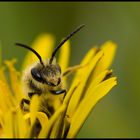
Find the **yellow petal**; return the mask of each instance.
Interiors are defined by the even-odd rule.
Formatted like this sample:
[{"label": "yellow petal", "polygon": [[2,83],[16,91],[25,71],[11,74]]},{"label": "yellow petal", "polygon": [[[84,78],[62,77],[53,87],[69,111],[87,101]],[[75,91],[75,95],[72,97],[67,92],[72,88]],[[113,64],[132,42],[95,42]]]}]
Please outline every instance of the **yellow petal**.
[{"label": "yellow petal", "polygon": [[[32,127],[34,126],[32,124],[33,124],[33,122],[35,122],[35,120],[36,118],[38,119],[41,125],[41,130],[40,133],[42,133],[42,130],[44,130],[45,128],[48,127],[48,122],[49,122],[49,120],[46,114],[42,112],[35,112],[34,110],[35,114],[34,114],[36,117],[34,118],[34,120],[32,120],[33,121],[32,124],[31,124],[32,126],[28,126],[28,129],[26,130],[26,133],[25,133],[26,134],[24,137],[24,138],[34,137],[31,134],[33,128]],[[28,121],[29,120],[33,119],[31,118],[33,114],[33,112],[32,113],[31,112],[24,115],[24,120]],[[30,123],[29,124],[30,124]],[[45,134],[44,135],[45,135]],[[45,138],[45,137],[44,138]]]},{"label": "yellow petal", "polygon": [[[4,121],[4,128],[3,126],[4,130],[4,137],[7,138],[25,138],[25,132],[28,132],[27,129],[28,131],[27,127],[23,129],[21,129],[25,126],[25,122],[22,121],[24,121],[23,116],[21,112],[18,112],[20,111],[15,109],[13,110],[13,109],[11,110],[7,113],[5,118]],[[24,135],[20,135],[22,134],[24,133]]]},{"label": "yellow petal", "polygon": [[[96,53],[97,52],[97,48],[95,47],[93,48],[91,48],[87,53],[81,62],[82,63],[78,66],[86,66],[84,65],[90,64],[89,63]],[[76,83],[77,86],[77,82],[78,84],[81,80],[81,77],[83,73],[83,69],[84,71],[83,67],[81,69],[77,70],[75,75],[73,79],[71,87],[74,87]],[[84,68],[86,69],[87,67]]]},{"label": "yellow petal", "polygon": [[[0,124],[3,129],[4,123],[4,117],[3,113],[4,113],[0,108]],[[1,132],[1,128],[0,130]],[[1,133],[0,132],[0,134],[1,134]]]},{"label": "yellow petal", "polygon": [[68,107],[67,112],[69,115],[69,116],[73,116],[72,115],[75,111],[82,98],[84,95],[83,96],[84,92],[83,91],[86,85],[86,83],[90,74],[95,66],[96,64],[103,55],[103,52],[101,51],[99,51],[93,59],[92,58],[88,67],[83,68],[83,70],[81,74],[81,78],[80,81],[81,79],[80,83],[81,82],[79,86],[77,88],[72,96]]},{"label": "yellow petal", "polygon": [[79,84],[78,80],[77,82],[76,80],[74,84],[73,82],[73,84],[70,88],[65,97],[63,103],[67,105],[68,105],[71,98],[71,97],[78,86]]},{"label": "yellow petal", "polygon": [[[1,107],[1,104],[5,103],[6,102],[3,102],[5,99],[7,104],[8,102],[8,106],[10,106],[10,107],[15,104],[16,101],[15,101],[14,97],[13,97],[8,84],[4,71],[5,69],[5,67],[0,67],[0,93],[1,95],[0,96],[3,96],[3,97],[1,97],[2,103],[1,101],[0,104]],[[4,104],[5,107],[4,108],[7,106],[5,105]],[[4,98],[4,100],[2,99]]]},{"label": "yellow petal", "polygon": [[[96,46],[95,48],[91,48],[87,53],[81,62],[81,64],[79,65],[83,66],[89,63],[92,58],[93,58],[97,51],[97,50]],[[81,73],[83,73],[83,69],[79,69],[76,73],[76,74],[73,80],[73,84],[77,79],[78,81],[80,77],[81,79]]]},{"label": "yellow petal", "polygon": [[4,138],[13,138],[14,136],[14,128],[13,130],[14,126],[14,122],[13,113],[10,111],[8,111],[5,116],[4,123],[3,131],[4,135],[3,134]]},{"label": "yellow petal", "polygon": [[37,115],[37,117],[40,123],[41,123],[42,129],[43,129],[47,126],[48,126],[49,119],[48,118],[46,114],[42,112],[38,112]]},{"label": "yellow petal", "polygon": [[19,129],[18,122],[19,124],[18,120],[18,116],[17,112],[13,112],[12,115],[13,122],[12,120],[13,128],[13,137],[15,138],[19,138]]},{"label": "yellow petal", "polygon": [[30,118],[30,113],[26,113],[23,118],[26,120]]},{"label": "yellow petal", "polygon": [[30,104],[30,113],[31,125],[33,125],[36,119],[39,106],[39,99],[38,95],[35,94],[32,98]]},{"label": "yellow petal", "polygon": [[8,111],[6,110],[8,110],[14,106],[14,102],[15,104],[13,97],[12,99],[12,94],[13,93],[9,92],[9,88],[7,88],[7,85],[2,81],[0,81],[0,106],[2,110],[4,113]]},{"label": "yellow petal", "polygon": [[99,74],[96,78],[92,78],[94,77],[90,76],[90,81],[88,81],[87,85],[88,85],[85,95],[87,96],[90,90],[94,90],[92,89],[99,84],[108,74],[112,73],[112,70],[105,70]]},{"label": "yellow petal", "polygon": [[5,61],[5,63],[9,69],[10,73],[10,79],[12,87],[13,92],[16,98],[19,102],[17,103],[19,103],[24,96],[24,95],[21,90],[20,87],[19,82],[21,81],[19,79],[20,73],[16,71],[15,67],[14,69],[14,63],[17,61],[14,59],[11,61]]},{"label": "yellow petal", "polygon": [[69,130],[67,138],[71,138],[75,137],[78,132],[83,124],[87,118],[89,114],[97,102],[104,96],[112,89],[112,87],[116,85],[116,77],[114,77],[104,81],[97,86],[96,87],[95,89],[89,91],[90,93],[82,100],[77,109],[73,117],[72,117],[70,130]]},{"label": "yellow petal", "polygon": [[50,119],[48,125],[45,125],[47,126],[43,129],[41,131],[39,134],[38,138],[48,138],[51,132],[52,128],[55,124],[55,123],[59,117],[60,117],[63,112],[65,112],[66,108],[66,105],[62,104],[64,105],[60,106],[60,108],[58,108],[58,109]]},{"label": "yellow petal", "polygon": [[69,117],[65,116],[64,121],[63,132],[61,138],[66,138],[67,135],[70,127],[70,124]]},{"label": "yellow petal", "polygon": [[0,67],[0,79],[2,82],[3,80],[5,84],[6,83],[8,85],[4,71],[5,71],[5,67]]},{"label": "yellow petal", "polygon": [[77,87],[79,83],[80,82],[73,84],[73,85],[70,89],[66,95],[64,99],[63,104],[62,106],[66,106],[64,107],[64,111],[59,115],[58,119],[57,119],[52,131],[51,132],[51,138],[55,138],[59,137],[60,138],[64,138],[67,133],[67,132],[69,128],[70,124],[66,118],[65,117],[68,105],[71,97]]},{"label": "yellow petal", "polygon": [[[38,37],[32,45],[31,45],[34,50],[36,50],[36,52],[38,52],[42,58],[43,59],[50,58],[50,56],[51,56],[54,44],[54,39],[52,35],[48,34],[41,34],[43,35],[39,35]],[[29,65],[35,62],[39,61],[35,54],[34,54],[30,51],[29,50],[26,56],[25,55],[24,63],[22,65],[22,69],[20,70],[23,70]]]},{"label": "yellow petal", "polygon": [[48,137],[53,138],[61,138],[63,130],[64,120],[65,112],[62,112],[59,116],[55,122],[55,123],[52,128],[50,134],[50,136]]},{"label": "yellow petal", "polygon": [[111,64],[114,58],[116,51],[117,46],[114,42],[110,41],[109,41],[105,43],[101,46],[101,50],[103,50],[104,54],[104,55],[99,62],[96,67],[93,74],[93,77],[95,77],[104,70],[108,68],[109,68],[109,67]]},{"label": "yellow petal", "polygon": [[[67,108],[69,104],[69,102],[71,98],[72,95],[78,86],[79,82],[76,83],[76,81],[71,87],[65,97],[63,103],[65,107],[66,105],[66,108],[64,114],[65,116],[66,114],[65,119],[63,115],[61,118],[60,117],[61,121],[60,125],[57,126],[62,127],[61,129],[63,129],[61,133],[61,137],[60,136],[59,134],[59,137],[62,138],[65,138],[69,129],[70,125],[69,119],[68,121],[69,116],[67,117],[66,113],[67,115]],[[63,119],[63,122],[62,120]],[[62,124],[64,125],[61,125]]]},{"label": "yellow petal", "polygon": [[17,121],[18,127],[19,131],[18,129],[19,133],[19,137],[17,138],[28,138],[27,133],[28,135],[29,130],[29,126],[27,124],[26,120],[25,120],[23,115],[20,109],[19,109],[17,113],[18,117]]}]

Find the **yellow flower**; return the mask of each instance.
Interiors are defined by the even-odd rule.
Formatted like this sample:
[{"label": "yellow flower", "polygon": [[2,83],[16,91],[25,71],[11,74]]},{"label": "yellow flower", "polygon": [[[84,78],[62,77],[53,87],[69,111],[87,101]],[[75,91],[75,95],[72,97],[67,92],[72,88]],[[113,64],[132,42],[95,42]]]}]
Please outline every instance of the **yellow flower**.
[{"label": "yellow flower", "polygon": [[[15,60],[9,61],[5,61],[5,65],[8,67],[10,74],[10,85],[7,80],[4,72],[5,66],[2,65],[0,69],[0,136],[3,138],[61,138],[74,138],[78,133],[80,129],[97,102],[103,97],[117,84],[116,77],[111,77],[113,71],[109,69],[115,54],[116,48],[116,44],[111,41],[108,41],[99,48],[91,48],[87,53],[81,62],[81,64],[73,67],[68,67],[70,55],[70,43],[68,40],[60,49],[58,63],[61,67],[63,73],[68,70],[72,70],[75,74],[72,83],[68,87],[67,81],[67,77],[63,77],[63,85],[67,90],[65,98],[58,104],[57,100],[61,100],[58,95],[54,95],[50,96],[51,100],[56,100],[52,104],[57,107],[51,117],[40,111],[39,108],[41,103],[41,99],[39,95],[34,95],[31,99],[29,107],[29,112],[21,111],[20,105],[22,98],[27,98],[22,89],[21,76],[24,69],[29,65],[37,61],[36,57],[32,52],[28,52],[21,68],[21,72],[17,72],[17,71],[14,67]],[[32,45],[33,48],[44,58],[49,58],[52,53],[54,44],[54,39],[52,35],[47,34],[43,34],[38,37]],[[45,93],[44,100],[48,95],[48,93]],[[40,127],[37,125],[37,121],[40,125]]]}]

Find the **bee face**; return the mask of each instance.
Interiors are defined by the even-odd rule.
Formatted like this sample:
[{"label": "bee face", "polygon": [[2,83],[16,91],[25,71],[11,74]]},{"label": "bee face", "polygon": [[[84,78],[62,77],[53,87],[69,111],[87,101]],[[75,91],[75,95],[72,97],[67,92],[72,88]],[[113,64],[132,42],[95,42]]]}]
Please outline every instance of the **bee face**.
[{"label": "bee face", "polygon": [[38,62],[37,66],[31,69],[31,74],[34,79],[35,80],[41,83],[46,84],[50,86],[56,86],[60,84],[61,80],[61,69],[59,65],[57,64],[48,64],[44,66],[43,66],[39,63]]}]

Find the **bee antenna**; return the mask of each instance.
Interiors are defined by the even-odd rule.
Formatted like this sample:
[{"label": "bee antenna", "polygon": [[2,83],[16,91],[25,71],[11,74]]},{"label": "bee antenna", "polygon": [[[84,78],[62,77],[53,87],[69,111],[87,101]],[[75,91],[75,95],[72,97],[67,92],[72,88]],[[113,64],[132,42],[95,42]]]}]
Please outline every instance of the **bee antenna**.
[{"label": "bee antenna", "polygon": [[43,66],[44,68],[44,64],[40,55],[32,48],[26,45],[19,43],[15,43],[15,45],[28,49],[34,53],[38,58],[40,61],[40,62]]},{"label": "bee antenna", "polygon": [[49,64],[52,64],[52,62],[56,53],[61,46],[70,38],[77,32],[85,26],[85,24],[83,24],[78,27],[65,38],[60,42],[53,52],[51,58],[49,62]]}]

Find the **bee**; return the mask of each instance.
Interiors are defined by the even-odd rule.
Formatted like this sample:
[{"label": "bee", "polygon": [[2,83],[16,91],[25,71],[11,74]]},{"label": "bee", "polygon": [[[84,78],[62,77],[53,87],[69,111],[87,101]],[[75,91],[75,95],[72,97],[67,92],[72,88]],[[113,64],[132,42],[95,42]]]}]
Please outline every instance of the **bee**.
[{"label": "bee", "polygon": [[[32,96],[36,94],[39,95],[41,101],[40,106],[40,111],[45,112],[49,118],[50,117],[51,117],[54,112],[55,112],[56,108],[60,105],[66,94],[66,89],[63,89],[62,78],[62,76],[68,75],[67,74],[71,71],[69,70],[64,73],[61,72],[61,68],[57,62],[56,61],[55,56],[58,51],[63,44],[77,32],[86,25],[83,24],[78,27],[60,42],[57,46],[52,53],[51,57],[50,59],[42,60],[41,56],[32,48],[26,45],[20,43],[16,43],[16,45],[27,49],[34,53],[37,57],[39,60],[39,61],[35,63],[30,65],[25,71],[23,75],[23,82],[25,86],[26,91],[29,98],[30,99],[25,99],[24,97],[21,101],[21,108],[24,109],[24,104],[30,104],[30,100],[32,97]],[[54,107],[54,103],[55,101],[55,105]],[[62,96],[63,94],[63,98]],[[52,97],[53,95],[53,99]],[[58,99],[59,97],[59,101]]]}]

